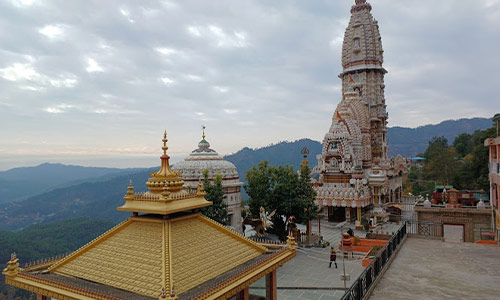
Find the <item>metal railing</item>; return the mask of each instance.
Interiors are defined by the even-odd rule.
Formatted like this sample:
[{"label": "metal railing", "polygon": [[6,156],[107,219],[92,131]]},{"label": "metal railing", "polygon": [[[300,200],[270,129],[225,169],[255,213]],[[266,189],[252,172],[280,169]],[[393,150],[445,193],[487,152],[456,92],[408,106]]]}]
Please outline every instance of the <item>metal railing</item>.
[{"label": "metal railing", "polygon": [[411,221],[407,221],[409,222],[406,222],[407,232],[408,235],[428,237],[443,237],[443,224],[441,223],[425,222]]},{"label": "metal railing", "polygon": [[367,294],[370,288],[382,271],[391,257],[404,239],[407,233],[407,228],[406,224],[403,224],[382,249],[381,248],[372,261],[361,274],[346,292],[340,300],[362,300]]}]

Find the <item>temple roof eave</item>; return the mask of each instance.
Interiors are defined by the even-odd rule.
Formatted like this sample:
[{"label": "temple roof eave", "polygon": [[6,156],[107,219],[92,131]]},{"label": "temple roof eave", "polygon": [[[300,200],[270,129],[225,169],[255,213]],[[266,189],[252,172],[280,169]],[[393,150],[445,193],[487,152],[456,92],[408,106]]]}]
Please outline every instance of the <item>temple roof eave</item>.
[{"label": "temple roof eave", "polygon": [[197,197],[179,200],[167,201],[155,201],[133,200],[126,200],[125,204],[117,208],[117,210],[122,211],[137,212],[157,214],[161,214],[165,215],[174,213],[186,210],[186,208],[193,209],[199,208],[211,205],[213,203],[208,201],[202,196],[201,197]]}]

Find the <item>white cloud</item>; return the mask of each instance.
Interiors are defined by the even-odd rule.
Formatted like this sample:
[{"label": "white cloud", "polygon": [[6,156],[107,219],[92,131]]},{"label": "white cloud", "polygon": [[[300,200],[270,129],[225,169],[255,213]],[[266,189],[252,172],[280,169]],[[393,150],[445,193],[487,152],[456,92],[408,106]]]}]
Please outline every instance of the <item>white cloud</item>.
[{"label": "white cloud", "polygon": [[10,81],[29,80],[38,80],[41,76],[33,67],[31,64],[14,63],[14,64],[6,68],[0,69],[0,76],[5,79]]},{"label": "white cloud", "polygon": [[[39,91],[44,89],[45,87],[50,86],[57,88],[72,88],[76,85],[78,81],[76,76],[72,74],[60,75],[57,79],[37,72],[31,63],[15,63],[10,66],[2,69],[0,69],[0,76],[5,79],[11,81],[16,82],[18,81],[23,82],[27,81],[39,86],[27,85],[22,85],[18,87],[24,90]],[[32,57],[31,59],[32,63],[34,60]]]},{"label": "white cloud", "polygon": [[57,114],[66,112],[68,110],[74,108],[74,106],[72,105],[64,104],[60,104],[55,106],[45,108],[44,110],[49,113]]},{"label": "white cloud", "polygon": [[73,78],[66,78],[62,79],[52,79],[50,80],[50,84],[55,87],[63,87],[70,88],[74,87],[77,83],[78,82],[77,79]]},{"label": "white cloud", "polygon": [[238,111],[239,110],[233,109],[224,109],[223,111],[227,114],[236,114]]},{"label": "white cloud", "polygon": [[61,39],[64,37],[65,30],[64,29],[65,26],[60,24],[55,24],[57,25],[47,25],[43,27],[38,30],[41,34],[47,37],[52,40],[56,40]]},{"label": "white cloud", "polygon": [[132,19],[130,13],[127,9],[122,9],[124,8],[120,9],[120,13],[127,18],[127,19],[130,23],[134,23],[136,21]]},{"label": "white cloud", "polygon": [[167,85],[169,85],[169,86],[174,84],[175,82],[175,81],[167,77],[164,77],[160,78],[161,81]]},{"label": "white cloud", "polygon": [[87,58],[87,62],[86,71],[90,73],[95,72],[102,72],[104,71],[102,67],[92,58]]},{"label": "white cloud", "polygon": [[224,93],[228,92],[229,89],[227,87],[219,86],[215,86],[213,87],[217,92]]},{"label": "white cloud", "polygon": [[185,78],[190,81],[197,82],[202,82],[206,80],[202,77],[197,75],[190,74],[186,74],[188,75],[184,75]]},{"label": "white cloud", "polygon": [[199,28],[196,26],[190,26],[186,29],[188,29],[188,32],[194,36],[199,37],[201,36],[201,32]]},{"label": "white cloud", "polygon": [[11,3],[15,6],[20,8],[30,6],[36,3],[37,3],[41,2],[37,0],[11,0]]},{"label": "white cloud", "polygon": [[211,41],[214,46],[222,48],[244,48],[249,46],[246,33],[241,31],[233,31],[232,33],[228,33],[220,27],[213,25],[208,25],[204,26],[188,26],[188,32],[192,35],[196,37],[202,37],[206,38]]},{"label": "white cloud", "polygon": [[168,56],[179,53],[180,52],[176,50],[171,48],[157,47],[159,48],[155,48],[155,51],[159,52],[161,54]]}]

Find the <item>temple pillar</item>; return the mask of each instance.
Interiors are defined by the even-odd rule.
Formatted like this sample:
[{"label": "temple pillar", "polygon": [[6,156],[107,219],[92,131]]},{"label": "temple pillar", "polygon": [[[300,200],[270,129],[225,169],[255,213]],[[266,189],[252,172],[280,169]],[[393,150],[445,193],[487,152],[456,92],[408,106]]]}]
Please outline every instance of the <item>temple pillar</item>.
[{"label": "temple pillar", "polygon": [[277,300],[277,277],[276,270],[275,270],[270,273],[266,275],[266,299],[269,300]]},{"label": "temple pillar", "polygon": [[242,300],[249,300],[249,287],[246,287],[246,288],[240,291],[239,295],[239,299]]},{"label": "temple pillar", "polygon": [[378,188],[379,187],[373,187],[374,201],[374,203],[375,205],[379,204]]}]

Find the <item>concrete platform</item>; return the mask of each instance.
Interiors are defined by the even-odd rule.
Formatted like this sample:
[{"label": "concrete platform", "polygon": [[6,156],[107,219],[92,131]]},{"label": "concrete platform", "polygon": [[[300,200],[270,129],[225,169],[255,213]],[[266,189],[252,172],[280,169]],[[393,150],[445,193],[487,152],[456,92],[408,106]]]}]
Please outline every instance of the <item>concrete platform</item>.
[{"label": "concrete platform", "polygon": [[376,300],[389,299],[393,300],[404,299],[481,299],[500,299],[500,246],[480,245],[469,243],[448,243],[436,240],[408,238],[391,265],[376,287],[369,300]]}]

